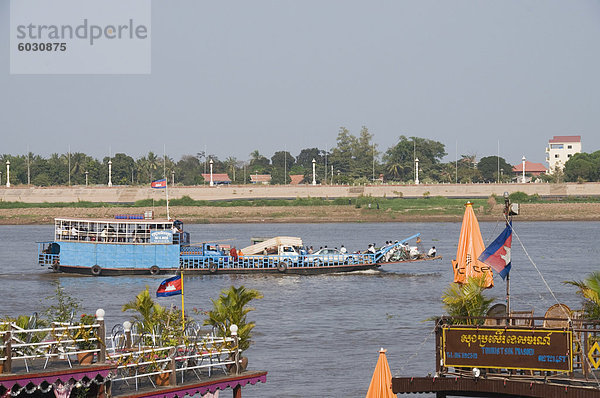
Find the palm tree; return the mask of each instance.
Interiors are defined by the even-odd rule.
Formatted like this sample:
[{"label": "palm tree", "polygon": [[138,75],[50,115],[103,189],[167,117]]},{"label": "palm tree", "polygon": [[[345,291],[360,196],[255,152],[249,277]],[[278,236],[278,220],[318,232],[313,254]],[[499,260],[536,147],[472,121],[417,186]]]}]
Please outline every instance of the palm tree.
[{"label": "palm tree", "polygon": [[154,327],[158,322],[165,312],[165,308],[155,302],[150,295],[148,285],[146,288],[137,295],[135,299],[123,305],[122,310],[124,312],[130,310],[138,312],[132,317],[141,323],[145,333],[151,333],[154,331]]},{"label": "palm tree", "polygon": [[236,166],[238,162],[236,158],[232,156],[229,156],[224,162],[227,171],[231,173],[232,180],[234,183],[236,178],[235,174],[236,170]]},{"label": "palm tree", "polygon": [[564,281],[563,283],[575,286],[579,289],[577,293],[583,297],[583,308],[585,317],[589,319],[600,319],[600,270],[592,273],[583,281]]},{"label": "palm tree", "polygon": [[213,310],[209,311],[208,317],[203,324],[213,326],[219,335],[225,337],[230,335],[230,326],[234,324],[238,326],[239,349],[243,351],[248,349],[251,343],[251,332],[256,323],[247,320],[247,314],[255,308],[250,307],[246,307],[252,300],[263,298],[263,296],[259,291],[252,289],[246,289],[243,285],[238,288],[232,286],[228,289],[224,289],[217,300],[211,300],[213,304]]},{"label": "palm tree", "polygon": [[160,162],[158,157],[151,151],[150,151],[147,156],[146,165],[150,180],[150,182],[153,181],[153,177],[154,171],[158,170],[159,164]]},{"label": "palm tree", "polygon": [[392,178],[392,179],[396,180],[400,178],[400,175],[404,173],[404,168],[401,164],[397,162],[394,162],[387,165],[387,171]]},{"label": "palm tree", "polygon": [[[454,317],[484,317],[489,309],[494,300],[493,298],[488,298],[483,295],[484,288],[483,285],[483,278],[469,278],[465,284],[461,285],[457,283],[453,283],[443,292],[442,299],[445,308],[449,316]],[[454,323],[463,324],[482,324],[484,319],[456,319]]]}]

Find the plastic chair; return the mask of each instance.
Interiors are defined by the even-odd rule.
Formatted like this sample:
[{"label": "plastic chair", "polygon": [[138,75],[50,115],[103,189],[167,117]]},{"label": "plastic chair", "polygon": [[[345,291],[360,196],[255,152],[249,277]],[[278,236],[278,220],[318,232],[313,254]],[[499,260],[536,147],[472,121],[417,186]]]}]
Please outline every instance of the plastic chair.
[{"label": "plastic chair", "polygon": [[514,326],[526,326],[530,327],[533,326],[533,317],[534,311],[533,309],[529,311],[510,311],[510,317],[517,317],[510,320],[510,324]]}]

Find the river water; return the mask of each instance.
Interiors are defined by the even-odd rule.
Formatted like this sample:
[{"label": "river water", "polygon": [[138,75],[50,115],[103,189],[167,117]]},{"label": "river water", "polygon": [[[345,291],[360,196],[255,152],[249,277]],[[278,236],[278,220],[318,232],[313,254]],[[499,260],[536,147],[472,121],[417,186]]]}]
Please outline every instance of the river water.
[{"label": "river water", "polygon": [[[221,240],[225,243],[243,247],[250,244],[250,237],[284,235],[302,237],[306,245],[337,247],[343,244],[351,251],[366,249],[368,243],[381,244],[387,240],[395,240],[421,232],[425,249],[435,245],[444,260],[384,266],[382,271],[316,276],[234,276],[222,275],[185,278],[186,308],[211,309],[210,299],[217,297],[221,289],[236,285],[259,290],[265,297],[252,303],[256,309],[248,317],[256,323],[253,346],[246,352],[251,370],[268,370],[267,383],[243,388],[243,397],[360,397],[365,395],[377,360],[379,347],[386,347],[388,361],[394,375],[424,376],[435,371],[432,323],[425,319],[443,313],[440,296],[452,279],[450,261],[455,255],[461,223],[356,223],[352,224],[265,224],[190,225],[185,228],[191,233],[193,242]],[[36,242],[51,239],[52,226],[0,226],[0,275],[4,289],[0,315],[29,314],[47,305],[44,300],[53,290],[51,281],[58,279],[67,292],[81,301],[85,312],[92,313],[100,307],[105,309],[108,328],[128,318],[119,308],[147,285],[153,292],[165,276],[129,277],[89,277],[54,274],[36,264]],[[515,219],[512,256],[511,287],[512,305],[515,310],[533,309],[539,317],[555,302],[533,264],[538,268],[559,300],[574,308],[579,308],[580,302],[573,287],[561,284],[564,280],[581,279],[598,268],[600,249],[597,243],[600,222],[519,222]],[[480,223],[485,243],[491,242],[504,227],[499,223]],[[495,286],[488,294],[504,302],[506,284],[495,275]],[[164,306],[180,305],[180,297],[159,299]]]}]

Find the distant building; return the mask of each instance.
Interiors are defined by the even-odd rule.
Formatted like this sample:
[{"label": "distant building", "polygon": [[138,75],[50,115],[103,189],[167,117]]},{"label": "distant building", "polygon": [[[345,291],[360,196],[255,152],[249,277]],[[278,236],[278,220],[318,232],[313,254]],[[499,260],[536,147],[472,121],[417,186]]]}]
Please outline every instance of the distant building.
[{"label": "distant building", "polygon": [[[231,184],[231,180],[227,174],[217,174],[213,173],[213,183],[216,184]],[[207,183],[210,182],[210,173],[202,173],[201,175]]]},{"label": "distant building", "polygon": [[271,180],[271,175],[267,174],[252,174],[251,173],[250,178],[251,183],[256,184],[262,184],[266,185],[270,184]]},{"label": "distant building", "polygon": [[302,183],[304,179],[304,175],[300,174],[296,174],[292,175],[289,175],[291,182],[290,180],[290,185],[298,185]]},{"label": "distant building", "polygon": [[513,180],[519,183],[526,182],[531,182],[532,177],[536,177],[547,172],[545,166],[541,163],[536,163],[525,161],[525,181],[522,181],[523,169],[523,164],[522,162],[512,167],[513,175],[514,175]]},{"label": "distant building", "polygon": [[557,167],[561,170],[563,169],[565,164],[573,154],[577,153],[581,153],[582,148],[581,141],[581,136],[554,136],[550,141],[546,150],[547,155],[546,160],[549,172],[551,174],[555,171]]}]

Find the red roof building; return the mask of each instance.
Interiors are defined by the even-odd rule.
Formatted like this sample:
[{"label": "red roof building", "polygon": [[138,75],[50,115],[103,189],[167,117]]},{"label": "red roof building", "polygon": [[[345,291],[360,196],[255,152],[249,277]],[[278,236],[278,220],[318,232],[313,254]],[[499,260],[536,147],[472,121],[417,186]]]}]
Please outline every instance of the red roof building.
[{"label": "red roof building", "polygon": [[[525,161],[525,171],[526,175],[535,176],[539,176],[547,171],[545,167],[542,163],[536,163]],[[522,162],[512,167],[513,173],[518,176],[522,175],[523,169],[523,164]]]},{"label": "red roof building", "polygon": [[[231,184],[231,180],[228,175],[229,174],[217,174],[213,173],[213,183],[216,184]],[[201,173],[202,176],[206,182],[210,182],[210,173]]]},{"label": "red roof building", "polygon": [[582,152],[581,136],[577,135],[575,136],[553,136],[546,148],[546,161],[548,164],[548,169],[550,174],[554,173],[557,170],[562,170],[569,159],[574,155]]},{"label": "red roof building", "polygon": [[298,185],[302,183],[304,179],[304,175],[300,174],[296,174],[298,175],[290,175],[290,180],[291,178],[290,185]]},{"label": "red roof building", "polygon": [[262,175],[256,174],[252,174],[251,173],[250,178],[251,183],[256,184],[270,184],[271,180],[271,175],[267,174],[260,174]]},{"label": "red roof building", "polygon": [[577,142],[581,142],[581,136],[577,135],[578,136],[553,136],[553,138],[548,142],[551,143],[558,143]]}]

